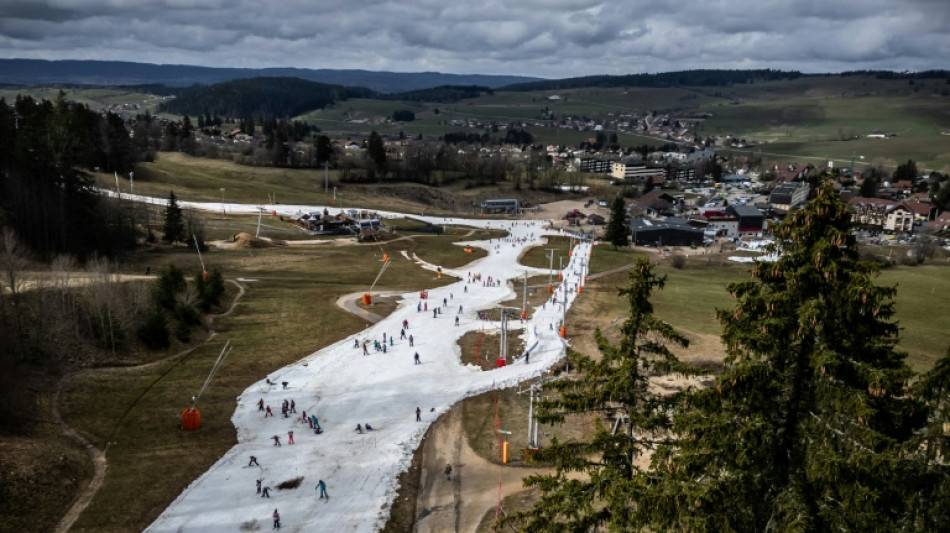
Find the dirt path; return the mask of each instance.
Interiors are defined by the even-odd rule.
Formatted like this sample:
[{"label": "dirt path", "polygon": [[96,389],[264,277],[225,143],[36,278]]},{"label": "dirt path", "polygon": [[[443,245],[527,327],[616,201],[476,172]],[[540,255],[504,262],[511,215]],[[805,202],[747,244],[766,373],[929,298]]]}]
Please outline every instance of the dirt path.
[{"label": "dirt path", "polygon": [[[358,292],[341,295],[336,301],[336,305],[346,311],[358,316],[363,319],[372,324],[376,323],[385,318],[380,315],[359,307],[357,303],[364,293]],[[370,293],[374,296],[380,296],[384,293]]]},{"label": "dirt path", "polygon": [[[486,511],[497,507],[500,485],[503,497],[523,490],[522,479],[529,475],[551,470],[496,465],[480,457],[468,444],[462,428],[462,409],[460,404],[454,407],[433,426],[423,444],[423,464],[420,475],[420,489],[417,499],[416,533],[470,532],[475,531]],[[444,469],[447,463],[453,467],[450,479],[445,478]]]},{"label": "dirt path", "polygon": [[[106,457],[107,446],[101,450],[93,444],[91,440],[69,425],[63,420],[59,408],[59,403],[63,384],[67,379],[84,372],[117,371],[126,372],[140,370],[177,358],[181,360],[201,345],[197,345],[152,362],[135,366],[116,368],[99,368],[70,373],[64,376],[57,383],[52,399],[51,412],[54,422],[61,430],[64,435],[79,442],[87,450],[94,467],[94,475],[80,491],[71,506],[54,529],[54,533],[67,533],[81,514],[88,506],[104,482],[108,464]],[[228,309],[221,313],[209,317],[209,335],[202,344],[209,342],[217,335],[212,326],[215,319],[227,317],[233,312],[246,290],[241,284],[233,280],[226,280],[237,287],[238,292]],[[120,418],[115,425],[122,423]]]}]

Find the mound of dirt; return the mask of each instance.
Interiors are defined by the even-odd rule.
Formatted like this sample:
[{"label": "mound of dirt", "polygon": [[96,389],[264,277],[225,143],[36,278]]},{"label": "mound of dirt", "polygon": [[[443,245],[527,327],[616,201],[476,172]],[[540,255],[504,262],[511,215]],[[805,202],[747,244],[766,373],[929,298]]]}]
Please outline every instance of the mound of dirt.
[{"label": "mound of dirt", "polygon": [[262,248],[274,246],[274,244],[267,240],[261,239],[247,233],[242,232],[235,235],[233,238],[234,247],[239,248]]}]

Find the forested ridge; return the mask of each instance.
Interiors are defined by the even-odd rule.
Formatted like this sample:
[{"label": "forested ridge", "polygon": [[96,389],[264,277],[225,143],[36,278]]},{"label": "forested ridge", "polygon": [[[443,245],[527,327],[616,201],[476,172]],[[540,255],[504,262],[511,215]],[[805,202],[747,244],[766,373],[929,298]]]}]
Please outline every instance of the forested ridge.
[{"label": "forested ridge", "polygon": [[180,91],[175,99],[167,101],[160,106],[160,111],[182,115],[194,115],[207,113],[231,117],[263,116],[280,118],[297,116],[305,112],[323,108],[330,104],[350,98],[373,98],[378,94],[368,89],[330,85],[293,78],[263,78],[241,79],[207,86],[194,86]]},{"label": "forested ridge", "polygon": [[519,91],[558,90],[591,87],[666,87],[689,86],[723,86],[760,81],[795,79],[803,76],[801,72],[767,69],[745,70],[724,70],[698,69],[682,71],[659,73],[646,73],[622,75],[599,75],[522,83],[505,86],[498,90]]}]

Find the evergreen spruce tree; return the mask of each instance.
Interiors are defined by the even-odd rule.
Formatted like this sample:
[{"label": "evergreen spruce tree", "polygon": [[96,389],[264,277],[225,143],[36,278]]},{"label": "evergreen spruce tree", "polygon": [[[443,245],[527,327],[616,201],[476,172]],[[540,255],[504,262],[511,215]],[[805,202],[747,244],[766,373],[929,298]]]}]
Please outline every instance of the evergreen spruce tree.
[{"label": "evergreen spruce tree", "polygon": [[366,155],[372,174],[381,178],[385,177],[387,170],[387,159],[384,142],[381,137],[376,131],[372,131],[366,143]]},{"label": "evergreen spruce tree", "polygon": [[[560,423],[568,416],[613,414],[619,421],[613,429],[603,426],[598,418],[596,431],[589,440],[554,441],[539,454],[540,459],[554,462],[555,474],[530,476],[525,484],[541,489],[541,499],[533,508],[505,521],[529,531],[631,531],[644,521],[643,515],[646,510],[637,504],[640,492],[648,485],[650,474],[641,468],[637,459],[666,438],[671,425],[670,408],[678,395],[659,396],[649,391],[648,377],[676,372],[692,373],[692,369],[678,360],[669,349],[670,345],[687,346],[687,340],[669,325],[655,317],[649,300],[652,290],[664,288],[665,276],[657,276],[648,260],[642,257],[629,273],[630,285],[618,291],[629,302],[630,316],[621,327],[619,345],[611,344],[598,328],[595,337],[602,357],[596,360],[573,351],[568,354],[577,372],[548,386],[554,393],[553,398],[541,400],[538,406],[538,421],[542,423]],[[572,472],[582,475],[568,477]]]},{"label": "evergreen spruce tree", "polygon": [[163,232],[163,242],[170,243],[181,242],[185,240],[185,229],[182,210],[178,205],[174,193],[170,190],[168,203],[165,213],[165,218]]},{"label": "evergreen spruce tree", "polygon": [[[945,464],[921,456],[926,448],[924,433],[941,416],[931,394],[912,394],[906,385],[913,374],[905,362],[905,355],[895,349],[898,335],[893,302],[895,288],[874,285],[874,265],[859,260],[848,211],[826,179],[812,200],[775,229],[777,261],[755,263],[751,280],[731,284],[729,291],[738,300],[734,309],[718,311],[728,355],[725,369],[714,386],[688,394],[674,418],[676,441],[662,446],[653,457],[654,480],[642,494],[639,505],[650,512],[651,531],[930,531],[936,515],[946,517],[948,502]],[[923,500],[934,505],[943,490],[942,508],[924,510]]]},{"label": "evergreen spruce tree", "polygon": [[605,229],[605,239],[615,248],[628,246],[630,234],[629,221],[626,209],[626,205],[622,197],[617,195],[611,205],[611,211],[610,218]]}]

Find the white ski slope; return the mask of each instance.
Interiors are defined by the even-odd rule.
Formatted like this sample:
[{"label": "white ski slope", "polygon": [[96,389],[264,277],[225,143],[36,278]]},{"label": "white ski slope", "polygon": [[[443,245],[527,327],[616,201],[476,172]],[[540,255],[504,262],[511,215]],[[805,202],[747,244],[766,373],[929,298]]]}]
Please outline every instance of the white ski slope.
[{"label": "white ski slope", "polygon": [[[148,527],[147,532],[234,532],[251,528],[272,529],[272,511],[279,510],[283,529],[295,531],[373,532],[385,524],[397,491],[397,475],[408,469],[413,454],[430,424],[460,399],[498,387],[506,387],[537,375],[565,356],[565,343],[557,331],[565,300],[570,306],[587,267],[590,244],[578,244],[563,272],[565,280],[545,306],[531,311],[523,335],[526,347],[534,346],[528,365],[521,357],[506,367],[488,371],[460,364],[457,339],[468,331],[481,330],[484,324],[474,314],[513,297],[525,272],[545,274],[549,271],[520,266],[517,259],[527,247],[544,244],[541,223],[416,217],[438,223],[509,230],[508,239],[461,243],[489,250],[489,255],[458,270],[443,269],[443,275],[458,277],[458,282],[428,291],[428,311],[418,312],[419,293],[404,294],[397,309],[384,320],[263,378],[239,395],[233,419],[240,442],[191,485]],[[397,338],[386,354],[372,350],[365,357],[353,340],[382,339],[383,334]],[[180,203],[184,207],[221,211],[257,213],[257,205]],[[287,216],[301,210],[323,210],[322,206],[264,205]],[[317,436],[300,417],[303,411],[317,416],[324,432]],[[295,400],[297,412],[287,419],[281,418],[281,404],[284,399]],[[299,476],[304,477],[300,488],[280,491],[272,487]],[[408,319],[415,346],[399,338],[402,321]],[[273,488],[269,500],[256,494],[256,479]],[[325,480],[330,500],[319,500],[315,487],[319,479]],[[265,418],[256,405],[261,398],[276,416]],[[375,431],[359,434],[354,432],[357,424],[371,423]],[[445,299],[448,303],[436,319],[431,311]],[[122,195],[138,200],[164,204],[166,200]],[[489,276],[502,282],[498,287],[483,286]],[[261,467],[247,467],[251,455],[257,456]],[[466,283],[469,274],[481,274],[481,281]],[[287,431],[294,431],[295,445],[287,445]],[[453,324],[460,304],[463,308],[458,328]],[[413,364],[413,352],[419,352],[422,365]],[[271,436],[279,434],[282,446],[275,446]],[[422,408],[421,422],[416,422],[416,406]],[[435,270],[436,264],[420,266]]]}]

